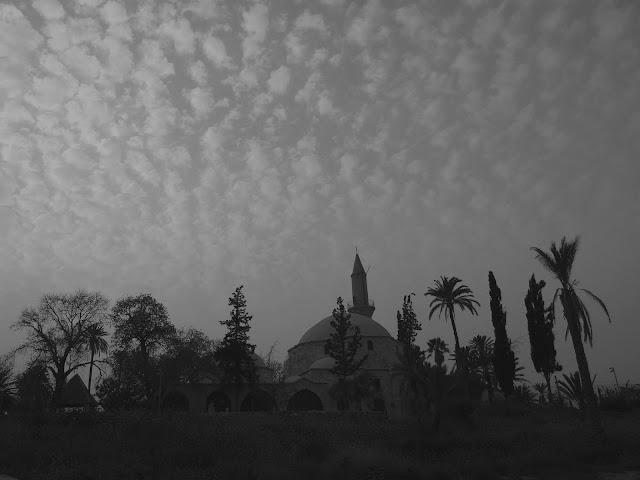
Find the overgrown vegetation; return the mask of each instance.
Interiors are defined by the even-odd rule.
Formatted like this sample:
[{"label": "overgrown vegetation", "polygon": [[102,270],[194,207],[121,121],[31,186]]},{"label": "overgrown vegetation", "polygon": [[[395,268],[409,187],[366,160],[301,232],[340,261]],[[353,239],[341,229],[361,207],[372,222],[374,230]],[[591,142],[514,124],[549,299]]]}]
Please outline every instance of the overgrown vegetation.
[{"label": "overgrown vegetation", "polygon": [[[0,363],[0,412],[5,408],[13,413],[0,419],[0,469],[28,478],[262,478],[445,478],[491,478],[497,474],[537,473],[543,464],[564,472],[575,472],[580,463],[636,467],[631,452],[640,450],[639,386],[599,390],[596,399],[580,335],[592,342],[590,315],[574,289],[577,284],[570,276],[580,237],[570,242],[563,238],[559,248],[552,242],[550,254],[534,247],[538,261],[561,282],[548,309],[540,293],[546,282],[531,277],[525,301],[532,359],[546,382],[528,386],[506,330],[506,315],[495,276],[489,271],[489,296],[495,339],[476,334],[466,347],[459,344],[454,308],[478,315],[472,291],[456,277],[441,277],[425,295],[431,297],[429,320],[437,310],[451,320],[455,344],[451,371],[442,363],[449,348],[442,338],[430,338],[425,352],[414,341],[421,327],[408,294],[398,315],[398,340],[402,347],[388,374],[403,377],[403,394],[412,399],[409,422],[390,422],[380,414],[356,415],[351,412],[312,414],[196,415],[171,413],[155,416],[151,413],[166,383],[256,383],[255,346],[249,343],[250,319],[241,285],[229,300],[231,319],[219,322],[230,330],[222,341],[213,341],[197,329],[175,329],[164,306],[148,294],[119,299],[109,315],[115,329],[111,349],[104,338],[107,301],[101,294],[80,291],[73,295],[45,294],[38,307],[25,309],[14,328],[27,330],[27,341],[14,351],[32,354],[26,370],[15,376],[5,356]],[[352,326],[342,300],[338,298],[326,347],[336,366],[330,370],[337,380],[328,391],[342,409],[372,409],[373,400],[381,400],[380,379],[361,369],[368,355],[359,356],[362,340],[358,326]],[[109,375],[98,382],[97,394],[106,413],[67,415],[56,413],[65,379],[81,366],[97,367],[106,361],[112,367]],[[555,300],[559,297],[572,339],[579,371],[555,380],[555,393],[551,387],[551,375],[562,368],[555,361],[554,333]],[[274,369],[274,382],[284,382],[283,365],[271,360],[272,348],[265,363]],[[603,302],[588,290],[580,289],[598,303],[608,315]],[[481,392],[486,391],[490,405],[480,404]],[[111,355],[105,360],[96,360],[102,353]],[[587,434],[589,424],[596,437]],[[423,421],[431,418],[431,428]]]},{"label": "overgrown vegetation", "polygon": [[[92,414],[15,415],[0,417],[0,471],[24,480],[113,479],[181,479],[185,478],[285,480],[303,477],[307,479],[477,479],[516,475],[536,475],[540,478],[593,478],[589,474],[620,469],[640,469],[640,462],[636,454],[640,449],[640,411],[636,410],[620,418],[604,414],[604,422],[612,442],[609,447],[602,447],[585,435],[587,426],[570,413],[576,410],[532,409],[527,416],[503,417],[501,405],[480,406],[477,431],[469,432],[456,421],[446,421],[439,435],[433,435],[417,422],[392,422],[380,414],[334,413],[217,414],[209,415],[168,414],[158,417],[144,411]],[[512,410],[517,413],[519,403],[513,400]]]}]

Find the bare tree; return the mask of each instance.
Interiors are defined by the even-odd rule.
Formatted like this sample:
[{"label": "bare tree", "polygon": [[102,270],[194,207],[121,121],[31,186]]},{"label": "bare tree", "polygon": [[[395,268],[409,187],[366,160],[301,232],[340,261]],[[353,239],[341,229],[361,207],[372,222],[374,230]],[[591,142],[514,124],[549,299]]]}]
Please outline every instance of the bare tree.
[{"label": "bare tree", "polygon": [[[67,378],[74,372],[92,362],[86,359],[89,353],[86,346],[87,329],[92,325],[105,323],[107,316],[108,300],[99,292],[90,292],[80,290],[73,294],[50,293],[43,296],[38,306],[25,308],[21,313],[20,319],[10,327],[14,330],[27,332],[27,340],[15,349],[15,353],[26,353],[31,355],[31,361],[46,365],[54,380],[54,388],[52,400],[54,408],[58,405]],[[93,361],[98,369],[100,361]]]}]

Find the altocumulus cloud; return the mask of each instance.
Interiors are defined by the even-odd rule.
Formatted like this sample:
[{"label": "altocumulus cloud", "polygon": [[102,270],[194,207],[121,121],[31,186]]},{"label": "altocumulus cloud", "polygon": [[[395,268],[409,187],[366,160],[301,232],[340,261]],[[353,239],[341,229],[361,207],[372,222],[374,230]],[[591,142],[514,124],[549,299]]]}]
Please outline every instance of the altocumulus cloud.
[{"label": "altocumulus cloud", "polygon": [[[3,287],[32,282],[34,298],[43,290],[92,285],[117,295],[148,288],[178,306],[181,292],[201,292],[195,312],[176,312],[184,322],[204,326],[200,313],[224,316],[228,294],[240,282],[256,285],[251,294],[257,308],[276,311],[283,298],[302,308],[305,288],[316,286],[313,278],[337,274],[357,243],[377,261],[385,279],[416,268],[414,259],[442,258],[455,250],[468,251],[469,238],[487,239],[489,252],[515,245],[524,250],[531,243],[583,228],[592,213],[623,204],[638,210],[633,181],[624,168],[640,154],[640,60],[638,50],[638,6],[631,2],[500,3],[488,2],[289,2],[73,0],[24,0],[0,4],[0,220],[4,234],[0,247]],[[283,319],[282,343],[292,343],[300,326]],[[312,301],[313,308],[326,311],[335,296],[333,291]],[[386,301],[389,319],[403,292],[392,292]],[[382,261],[391,250],[394,266]]]}]

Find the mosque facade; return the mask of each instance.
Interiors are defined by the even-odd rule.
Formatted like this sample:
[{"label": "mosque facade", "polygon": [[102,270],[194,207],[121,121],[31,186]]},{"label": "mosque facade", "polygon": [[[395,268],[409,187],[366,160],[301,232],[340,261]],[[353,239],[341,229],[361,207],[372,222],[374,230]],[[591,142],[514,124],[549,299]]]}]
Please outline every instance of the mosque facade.
[{"label": "mosque facade", "polygon": [[[265,365],[258,355],[253,356],[258,367],[259,383],[252,388],[248,385],[233,390],[218,383],[196,384],[176,384],[168,386],[163,397],[163,406],[178,405],[197,413],[228,411],[293,411],[319,410],[324,411],[338,411],[343,409],[329,394],[329,390],[338,378],[329,371],[336,363],[329,355],[326,343],[334,329],[329,325],[334,316],[329,315],[318,322],[304,333],[296,345],[289,349],[284,365],[285,380],[281,383],[273,383],[273,371]],[[402,378],[391,374],[391,367],[398,362],[397,353],[401,351],[401,345],[382,325],[373,319],[375,304],[368,296],[367,276],[357,252],[351,277],[352,289],[352,299],[347,302],[351,325],[360,327],[361,343],[356,359],[361,359],[367,355],[365,362],[353,377],[363,373],[370,379],[370,398],[358,406],[350,405],[351,409],[386,412],[391,418],[406,415],[409,411],[409,400],[401,388]]]}]

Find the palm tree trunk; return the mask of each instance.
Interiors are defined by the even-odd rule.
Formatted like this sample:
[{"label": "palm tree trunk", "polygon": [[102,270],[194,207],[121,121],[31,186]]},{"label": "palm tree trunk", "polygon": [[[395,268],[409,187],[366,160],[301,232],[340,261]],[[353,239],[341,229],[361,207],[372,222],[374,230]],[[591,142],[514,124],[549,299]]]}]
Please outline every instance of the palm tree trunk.
[{"label": "palm tree trunk", "polygon": [[94,360],[94,354],[95,352],[92,348],[91,353],[90,367],[88,383],[88,389],[90,395],[91,393],[92,371]]},{"label": "palm tree trunk", "polygon": [[[460,345],[457,330],[455,324],[455,318],[454,314],[453,309],[449,310],[450,319],[451,321],[454,334],[456,354],[458,354],[458,353],[460,349]],[[460,357],[455,357],[458,358]]]},{"label": "palm tree trunk", "polygon": [[550,377],[550,373],[546,373],[544,374],[547,385],[549,400],[550,406],[553,406],[554,402],[553,400],[553,396],[551,386]]},{"label": "palm tree trunk", "polygon": [[472,399],[470,385],[470,378],[466,358],[463,358],[460,348],[459,340],[456,327],[455,326],[455,318],[453,309],[450,309],[449,311],[455,338],[456,348],[456,364],[461,363],[457,366],[462,369],[462,379],[465,387],[466,399],[471,408],[471,410],[467,418],[470,425],[474,426],[475,422],[474,417],[473,419],[474,409],[472,403]]},{"label": "palm tree trunk", "polygon": [[487,387],[489,404],[493,404],[494,399],[493,394],[493,387],[491,379],[491,376],[488,370],[485,367],[484,375],[485,373],[485,382],[487,383]]},{"label": "palm tree trunk", "polygon": [[583,390],[586,403],[586,413],[592,428],[597,437],[605,444],[607,440],[593,387],[588,364],[581,337],[577,316],[570,297],[571,293],[566,293],[564,289],[560,295],[563,306],[565,315],[567,320],[575,352]]}]

